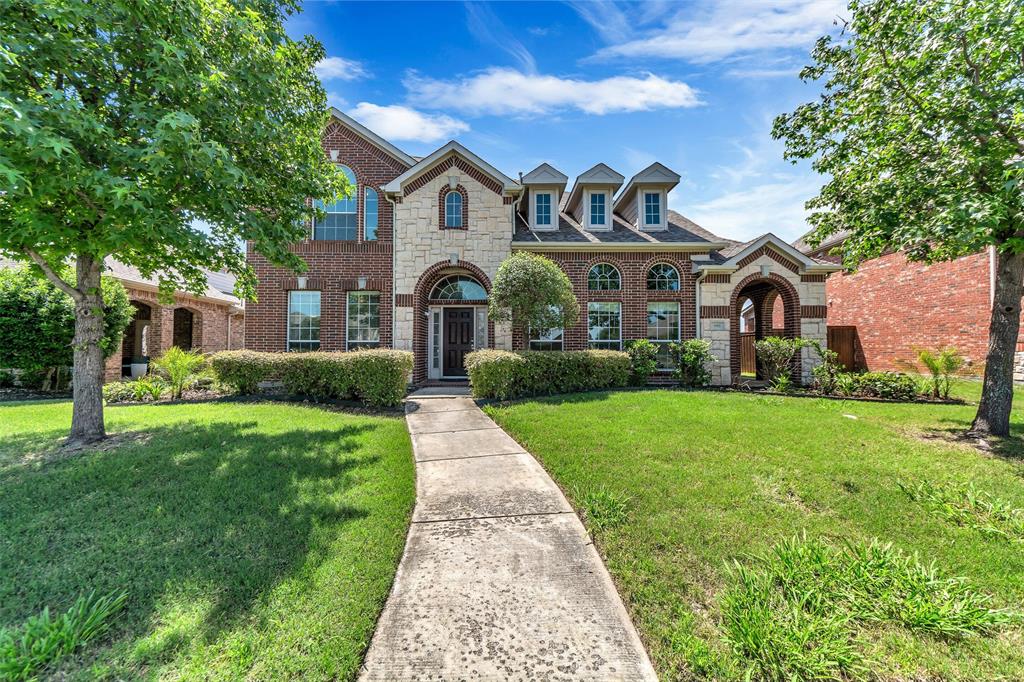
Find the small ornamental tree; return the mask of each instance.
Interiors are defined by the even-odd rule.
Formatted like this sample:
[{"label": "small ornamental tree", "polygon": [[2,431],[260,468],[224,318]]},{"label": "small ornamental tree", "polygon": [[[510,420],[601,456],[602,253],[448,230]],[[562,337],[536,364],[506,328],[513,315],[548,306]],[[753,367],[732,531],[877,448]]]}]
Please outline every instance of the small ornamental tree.
[{"label": "small ornamental tree", "polygon": [[528,339],[530,332],[543,335],[554,329],[565,329],[574,325],[579,318],[579,306],[568,277],[554,262],[543,256],[526,252],[516,252],[503,261],[498,269],[493,282],[489,302],[489,316],[491,320],[509,322]]},{"label": "small ornamental tree", "polygon": [[[100,278],[109,255],[158,279],[164,299],[176,288],[202,294],[207,286],[203,268],[228,270],[237,276],[236,294],[252,297],[256,278],[238,244],[245,243],[277,265],[300,271],[305,265],[287,246],[307,235],[307,198],[332,199],[347,188],[342,176],[325,156],[319,140],[328,119],[326,95],[313,70],[325,52],[314,39],[289,39],[283,23],[299,7],[296,0],[6,0],[0,20],[0,253],[38,266],[75,303],[74,404],[69,447],[104,438],[102,401],[104,304]],[[73,261],[76,276],[69,282],[60,277],[59,267]]]},{"label": "small ornamental tree", "polygon": [[[53,369],[72,366],[73,356],[72,340],[75,328],[75,307],[72,299],[34,268],[22,267],[0,269],[0,368],[15,368],[31,373],[50,373]],[[104,277],[101,282],[104,303],[103,314],[104,327],[100,345],[104,360],[120,348],[124,331],[134,315],[134,310],[120,281]],[[72,274],[68,268],[61,273],[66,280],[71,281]]]},{"label": "small ornamental tree", "polygon": [[1019,0],[973,0],[965,3],[936,0],[851,0],[841,37],[820,39],[812,53],[813,64],[802,71],[801,79],[824,84],[820,98],[776,119],[772,134],[785,141],[787,159],[813,159],[813,168],[829,178],[818,196],[808,202],[815,231],[808,241],[815,245],[831,235],[844,234],[843,257],[849,267],[892,250],[902,251],[911,260],[929,263],[952,259],[993,246],[996,255],[995,282],[982,396],[972,429],[982,434],[1007,435],[1012,397],[1012,367],[1024,291],[1024,15]]}]

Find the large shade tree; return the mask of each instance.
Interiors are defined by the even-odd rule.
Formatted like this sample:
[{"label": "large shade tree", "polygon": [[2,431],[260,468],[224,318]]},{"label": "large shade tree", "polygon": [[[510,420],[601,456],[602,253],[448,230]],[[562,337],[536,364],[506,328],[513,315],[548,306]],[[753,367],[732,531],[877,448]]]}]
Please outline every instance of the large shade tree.
[{"label": "large shade tree", "polygon": [[972,429],[979,434],[1007,435],[1012,397],[1012,365],[1024,290],[1024,34],[1024,15],[1019,0],[973,0],[967,3],[938,0],[852,0],[837,37],[821,37],[812,53],[813,63],[802,71],[801,78],[823,84],[820,98],[776,119],[773,134],[785,141],[787,159],[812,159],[814,168],[829,178],[818,196],[808,203],[815,245],[831,235],[848,234],[842,247],[846,264],[852,266],[890,250],[900,250],[911,260],[926,262],[948,260],[989,248],[995,249],[995,283],[982,397]]},{"label": "large shade tree", "polygon": [[[299,8],[291,0],[0,0],[0,252],[35,264],[75,302],[74,405],[70,444],[88,443],[104,437],[101,389],[103,366],[103,305],[100,277],[108,256],[137,267],[145,276],[158,275],[165,296],[176,288],[199,293],[205,290],[204,268],[229,270],[238,276],[237,293],[251,298],[256,281],[239,246],[244,239],[273,263],[299,270],[305,266],[286,246],[305,235],[306,197],[330,198],[347,188],[323,153],[319,140],[327,117],[326,96],[313,70],[324,49],[310,37],[297,41],[287,37],[282,22]],[[73,261],[76,275],[70,283],[59,277],[60,265]]]}]

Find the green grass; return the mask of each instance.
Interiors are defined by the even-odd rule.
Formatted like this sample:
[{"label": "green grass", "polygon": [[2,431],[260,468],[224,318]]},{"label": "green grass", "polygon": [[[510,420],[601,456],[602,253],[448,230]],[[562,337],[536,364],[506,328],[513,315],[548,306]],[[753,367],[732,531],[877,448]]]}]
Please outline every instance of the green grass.
[{"label": "green grass", "polygon": [[[834,548],[891,546],[900,560],[869,562],[843,590],[868,594],[895,565],[910,576],[933,570],[936,582],[962,577],[964,589],[984,602],[984,610],[1021,609],[1024,602],[1024,547],[1021,543],[945,517],[909,497],[899,483],[926,481],[938,487],[967,485],[1008,509],[1024,508],[1024,420],[1018,408],[1013,416],[1014,437],[985,452],[954,438],[971,423],[972,405],[892,404],[710,392],[647,391],[581,394],[488,407],[486,411],[540,460],[586,517],[596,501],[625,500],[613,506],[615,523],[588,524],[663,679],[740,679],[762,656],[786,654],[780,646],[768,646],[758,654],[737,645],[734,624],[757,608],[756,589],[739,602],[750,608],[736,610],[736,590],[743,586],[736,566],[764,579],[766,558],[797,536]],[[911,588],[883,618],[860,618],[857,610],[837,602],[839,591],[826,592],[824,608],[792,610],[801,600],[784,596],[791,622],[779,625],[790,642],[806,636],[800,652],[821,654],[821,660],[849,662],[835,669],[853,676],[861,665],[866,676],[883,679],[1006,680],[1024,679],[1024,632],[1018,623],[962,629],[944,597],[930,602]],[[932,629],[919,627],[899,609],[942,614]],[[955,391],[966,399],[976,398],[980,385],[963,383]],[[776,594],[761,604],[778,607],[780,581],[774,580]],[[765,630],[755,634],[752,645],[777,635]],[[771,611],[760,623],[779,622],[779,611]],[[754,679],[772,677],[756,665]],[[599,517],[609,504],[596,504]]]},{"label": "green grass", "polygon": [[42,674],[69,679],[353,679],[389,590],[402,549],[414,498],[413,468],[408,437],[401,418],[360,415],[283,403],[152,404],[106,408],[111,444],[67,458],[53,448],[70,426],[70,402],[0,403],[0,628],[21,630],[44,610],[61,614],[84,595],[128,592],[123,608],[107,619],[108,632],[74,651]]}]

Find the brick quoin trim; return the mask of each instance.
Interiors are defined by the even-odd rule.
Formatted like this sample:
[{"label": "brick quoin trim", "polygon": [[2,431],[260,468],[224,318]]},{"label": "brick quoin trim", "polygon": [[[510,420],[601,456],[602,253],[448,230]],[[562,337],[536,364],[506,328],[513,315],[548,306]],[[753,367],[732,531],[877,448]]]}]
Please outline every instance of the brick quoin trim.
[{"label": "brick quoin trim", "polygon": [[[743,291],[752,285],[764,285],[768,291],[775,290],[782,299],[784,306],[784,319],[783,336],[787,338],[797,338],[800,334],[800,307],[799,296],[794,286],[786,279],[775,273],[769,273],[766,277],[754,272],[736,285],[730,297],[730,370],[734,381],[738,381],[741,375],[740,314],[741,310],[740,301],[749,296]],[[794,357],[791,375],[796,382],[800,382],[802,374],[802,360],[798,352]],[[759,304],[758,300],[754,302],[755,306]],[[760,303],[765,303],[763,298]]]},{"label": "brick quoin trim", "polygon": [[455,169],[465,173],[485,187],[497,194],[503,194],[503,186],[496,181],[459,157],[453,154],[440,161],[434,166],[408,183],[403,190],[403,196],[408,196],[434,179],[450,170]]},{"label": "brick quoin trim", "polygon": [[[619,302],[621,306],[621,333],[623,342],[647,337],[647,306],[649,302],[674,302],[679,304],[681,340],[696,338],[695,306],[695,280],[689,254],[672,252],[650,254],[646,252],[575,252],[567,251],[543,254],[556,263],[568,276],[580,306],[580,317],[578,323],[563,332],[563,350],[582,350],[588,347],[588,327],[587,310],[589,302]],[[649,291],[646,287],[647,272],[656,263],[664,263],[676,268],[680,278],[680,289],[676,291]],[[617,291],[589,291],[588,276],[591,267],[600,263],[612,264],[619,270],[622,288]],[[517,332],[513,337],[513,348],[525,349],[526,339]]]},{"label": "brick quoin trim", "polygon": [[[469,226],[469,193],[463,185],[458,184],[454,189],[444,185],[439,191],[438,198],[438,229],[443,230],[468,230]],[[462,196],[461,211],[461,227],[458,228],[446,227],[446,199],[448,194],[453,191],[458,193]]]},{"label": "brick quoin trim", "polygon": [[775,261],[786,268],[795,273],[799,272],[800,268],[798,264],[787,258],[768,246],[763,246],[746,256],[737,263],[737,269],[742,269],[762,256],[767,255]]},{"label": "brick quoin trim", "polygon": [[[367,290],[380,292],[380,335],[382,348],[393,344],[392,268],[393,213],[391,204],[383,197],[380,188],[409,169],[404,163],[357,135],[334,120],[326,127],[322,142],[323,151],[329,158],[332,150],[337,151],[336,163],[348,166],[357,178],[357,200],[358,241],[320,241],[304,240],[291,245],[290,250],[302,257],[309,267],[305,273],[294,273],[272,265],[248,245],[248,262],[254,269],[258,278],[257,301],[248,304],[246,310],[247,348],[262,351],[286,351],[288,292],[297,288],[299,276],[306,276],[306,289],[321,291],[321,347],[325,350],[342,350],[346,348],[347,292],[358,289],[358,278],[367,277]],[[378,219],[377,240],[364,241],[363,216],[366,186],[378,190]]]},{"label": "brick quoin trim", "polygon": [[[421,275],[412,294],[414,301],[413,330],[413,348],[414,358],[413,383],[420,384],[427,380],[428,372],[428,364],[429,307],[431,303],[429,296],[434,286],[446,276],[458,274],[468,274],[478,280],[489,296],[491,289],[491,281],[477,265],[460,260],[453,264],[449,261],[442,261],[428,267]],[[494,323],[488,319],[488,332],[487,347],[494,347]],[[470,306],[486,302],[465,301],[465,305]],[[451,305],[449,300],[444,304]]]}]

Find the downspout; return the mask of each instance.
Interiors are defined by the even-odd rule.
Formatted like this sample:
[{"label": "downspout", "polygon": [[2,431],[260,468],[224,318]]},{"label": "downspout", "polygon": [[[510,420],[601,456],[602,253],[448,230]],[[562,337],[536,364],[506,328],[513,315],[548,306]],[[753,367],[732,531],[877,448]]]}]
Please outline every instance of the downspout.
[{"label": "downspout", "polygon": [[701,321],[701,284],[707,272],[702,270],[699,271],[695,280],[695,294],[696,308],[695,312],[696,330],[695,338],[699,339],[702,338]]},{"label": "downspout", "polygon": [[391,275],[392,293],[392,310],[391,314],[392,324],[392,339],[391,346],[394,350],[396,346],[397,334],[396,293],[395,278],[394,279],[396,264],[396,241],[395,237],[396,229],[396,203],[391,197],[389,193],[381,191],[384,197],[392,207],[392,271]]},{"label": "downspout", "polygon": [[[517,198],[513,201],[512,206],[511,224],[513,237],[514,237],[516,225],[515,224],[518,208],[525,195],[525,189],[521,189],[521,190]],[[518,175],[520,187],[522,187],[523,173],[520,171]]]}]

